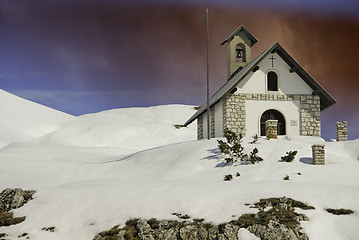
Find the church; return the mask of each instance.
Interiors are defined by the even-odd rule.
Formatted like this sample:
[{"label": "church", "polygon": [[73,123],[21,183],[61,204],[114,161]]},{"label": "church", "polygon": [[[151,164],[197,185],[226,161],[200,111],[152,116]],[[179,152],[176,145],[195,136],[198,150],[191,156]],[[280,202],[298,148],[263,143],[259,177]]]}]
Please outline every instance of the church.
[{"label": "church", "polygon": [[[251,61],[251,49],[257,40],[244,26],[240,26],[220,44],[228,46],[228,72],[227,81],[209,100],[210,111],[208,112],[206,103],[183,125],[187,126],[197,119],[197,139],[208,138],[208,125],[210,137],[223,137],[224,129],[228,128],[237,134],[241,133],[245,136],[266,136],[268,129],[274,130],[276,135],[286,135],[321,136],[321,111],[336,103],[335,99],[313,79],[311,75],[300,66],[277,41],[257,57]],[[209,117],[209,125],[207,121],[207,113]]]}]

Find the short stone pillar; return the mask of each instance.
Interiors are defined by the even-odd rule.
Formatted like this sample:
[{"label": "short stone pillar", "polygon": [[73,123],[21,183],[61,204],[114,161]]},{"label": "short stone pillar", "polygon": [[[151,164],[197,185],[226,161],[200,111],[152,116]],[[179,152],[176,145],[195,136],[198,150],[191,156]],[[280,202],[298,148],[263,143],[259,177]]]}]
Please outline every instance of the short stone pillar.
[{"label": "short stone pillar", "polygon": [[312,145],[312,154],[313,164],[316,165],[324,165],[325,163],[325,156],[324,145]]},{"label": "short stone pillar", "polygon": [[265,133],[267,137],[270,131],[273,135],[273,137],[271,138],[277,139],[277,132],[278,120],[267,120],[265,123]]},{"label": "short stone pillar", "polygon": [[347,125],[347,121],[344,121],[340,122],[336,122],[336,140],[339,141],[346,141],[348,140]]}]

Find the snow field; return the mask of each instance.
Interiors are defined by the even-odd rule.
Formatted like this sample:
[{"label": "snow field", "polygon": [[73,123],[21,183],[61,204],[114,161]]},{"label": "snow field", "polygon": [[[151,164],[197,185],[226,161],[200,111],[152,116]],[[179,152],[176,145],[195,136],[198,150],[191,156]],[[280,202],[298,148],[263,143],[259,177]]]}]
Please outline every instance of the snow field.
[{"label": "snow field", "polygon": [[[326,142],[319,138],[309,137],[298,137],[294,138],[282,137],[277,140],[260,139],[258,144],[249,144],[250,139],[246,138],[243,144],[248,151],[256,147],[265,161],[254,165],[222,166],[218,155],[216,139],[184,142],[124,155],[122,150],[99,148],[90,149],[82,148],[66,151],[64,146],[55,146],[34,156],[31,161],[33,175],[24,177],[21,184],[21,176],[29,166],[22,160],[15,164],[18,168],[12,168],[12,177],[7,184],[17,180],[25,189],[37,189],[35,199],[23,207],[14,211],[19,216],[27,215],[27,220],[21,224],[10,227],[6,230],[18,235],[24,231],[36,239],[68,239],[92,239],[95,234],[118,224],[124,224],[129,218],[141,218],[176,219],[171,213],[189,214],[193,218],[205,218],[208,222],[219,223],[237,219],[241,214],[258,211],[243,204],[253,203],[261,198],[287,196],[313,205],[316,209],[303,211],[311,220],[302,224],[305,231],[311,239],[334,239],[339,236],[343,239],[354,239],[359,236],[359,229],[352,227],[358,223],[359,177],[356,173],[359,169],[358,159],[350,157],[357,151],[359,140],[351,141],[344,143]],[[320,142],[326,144],[326,154],[328,165],[316,166],[309,164],[307,159],[311,156],[311,144]],[[353,215],[345,216],[335,216],[324,211],[327,207],[336,208],[349,208],[357,212]],[[289,163],[278,161],[289,150],[299,150],[295,162]],[[14,151],[13,160],[20,158],[19,150],[15,148],[0,152],[0,157]],[[238,171],[242,175],[229,182],[222,181],[225,174],[234,174]],[[43,232],[40,228],[54,226],[58,229],[53,233]],[[29,149],[33,149],[35,145],[40,143],[29,143]],[[283,181],[285,175],[291,176],[289,181]],[[344,150],[348,151],[339,158],[339,153]]]},{"label": "snow field", "polygon": [[[193,218],[204,218],[206,222],[221,223],[236,219],[244,213],[255,213],[257,209],[250,208],[244,203],[253,203],[262,198],[287,196],[315,206],[315,210],[296,210],[307,215],[311,221],[301,223],[303,230],[312,240],[333,239],[354,240],[359,239],[359,158],[359,140],[343,142],[327,142],[320,138],[312,137],[280,137],[276,140],[267,140],[261,137],[257,144],[250,144],[251,137],[244,138],[243,145],[248,152],[256,147],[264,161],[258,164],[223,165],[217,145],[217,139],[196,141],[196,123],[191,124],[188,128],[174,129],[173,124],[181,124],[195,112],[192,106],[176,105],[169,105],[146,108],[117,109],[76,117],[66,116],[66,121],[55,122],[52,132],[43,131],[36,136],[27,134],[25,129],[48,129],[44,119],[52,110],[30,116],[37,124],[27,127],[24,122],[8,119],[0,124],[0,129],[3,133],[10,121],[23,138],[17,136],[12,139],[0,139],[8,145],[0,149],[0,189],[19,187],[37,190],[33,200],[22,207],[13,211],[16,216],[26,216],[26,220],[20,224],[7,227],[0,227],[0,232],[7,232],[9,239],[18,239],[17,235],[27,232],[32,239],[41,240],[90,240],[98,233],[119,224],[124,225],[127,220],[133,218],[178,220],[172,213],[188,214]],[[311,165],[311,148],[312,144],[325,144],[326,165],[322,166]],[[336,216],[326,212],[324,208],[348,208],[354,210],[355,214],[344,216]],[[297,150],[298,154],[292,163],[281,162],[280,157],[290,150]],[[243,229],[238,234],[245,240],[258,239]],[[225,174],[233,174],[233,181],[222,181]],[[46,227],[55,227],[55,232],[51,233],[40,229]],[[287,175],[291,178],[288,182],[282,179]],[[29,117],[32,113],[20,112]],[[236,172],[240,172],[240,177],[235,177]],[[19,106],[20,110],[26,108]]]}]

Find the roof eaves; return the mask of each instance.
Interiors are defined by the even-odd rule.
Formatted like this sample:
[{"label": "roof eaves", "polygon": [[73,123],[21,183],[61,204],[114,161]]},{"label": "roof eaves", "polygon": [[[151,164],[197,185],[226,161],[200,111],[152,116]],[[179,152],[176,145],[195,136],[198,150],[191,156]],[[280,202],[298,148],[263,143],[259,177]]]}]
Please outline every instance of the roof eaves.
[{"label": "roof eaves", "polygon": [[234,38],[235,35],[239,32],[243,31],[247,36],[250,39],[251,43],[251,48],[255,43],[259,42],[258,41],[246,28],[242,25],[239,27],[231,34],[220,44],[221,46],[225,44],[227,42]]},{"label": "roof eaves", "polygon": [[323,110],[331,105],[336,103],[336,100],[318,83],[301,65],[283,48],[278,42],[277,44],[278,54],[282,54],[282,58],[286,61],[289,66],[294,67],[296,68],[296,72],[313,90],[314,91],[319,91],[319,92],[321,96],[321,110]]}]

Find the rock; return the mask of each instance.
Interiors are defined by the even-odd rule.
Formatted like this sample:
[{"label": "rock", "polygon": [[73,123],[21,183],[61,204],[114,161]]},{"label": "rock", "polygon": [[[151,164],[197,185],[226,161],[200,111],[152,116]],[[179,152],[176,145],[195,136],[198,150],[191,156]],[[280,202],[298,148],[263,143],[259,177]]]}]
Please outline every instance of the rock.
[{"label": "rock", "polygon": [[154,240],[154,233],[151,228],[149,224],[148,224],[146,220],[140,220],[142,219],[138,220],[136,227],[139,233],[138,234],[139,238],[145,240]]},{"label": "rock", "polygon": [[[299,214],[294,211],[296,207],[306,210],[315,208],[290,198],[283,197],[281,198],[275,198],[261,199],[259,203],[255,203],[255,207],[259,209],[258,214],[244,214],[236,220],[216,226],[208,223],[203,223],[203,219],[196,219],[192,222],[188,221],[181,222],[175,221],[160,221],[153,218],[149,220],[130,220],[126,222],[126,226],[120,229],[116,226],[110,230],[100,233],[95,236],[94,240],[105,240],[109,239],[116,240],[134,239],[143,240],[238,240],[238,232],[240,228],[245,228],[249,231],[254,234],[262,240],[308,240],[307,236],[301,232],[300,221],[305,221],[309,219],[303,214]],[[271,207],[269,210],[265,211],[266,207]]]},{"label": "rock", "polygon": [[0,211],[10,211],[10,210],[18,208],[22,206],[30,200],[31,200],[33,195],[36,191],[25,191],[19,188],[12,189],[8,188],[7,188],[0,193]]},{"label": "rock", "polygon": [[224,228],[223,229],[223,233],[227,240],[228,239],[237,239],[237,238],[239,227],[235,225],[231,224],[225,224]]}]

